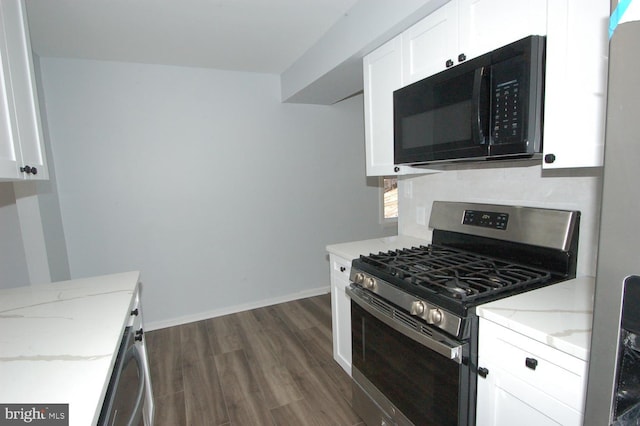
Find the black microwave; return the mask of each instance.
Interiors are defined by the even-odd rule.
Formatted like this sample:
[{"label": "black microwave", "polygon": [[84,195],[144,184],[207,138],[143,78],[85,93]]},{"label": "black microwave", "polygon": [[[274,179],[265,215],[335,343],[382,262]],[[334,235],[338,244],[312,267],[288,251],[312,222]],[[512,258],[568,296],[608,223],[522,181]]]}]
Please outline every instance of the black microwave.
[{"label": "black microwave", "polygon": [[399,89],[393,93],[394,115],[394,163],[417,166],[445,161],[480,160],[522,157],[532,157],[542,151],[543,106],[545,57],[545,36],[530,36]]}]

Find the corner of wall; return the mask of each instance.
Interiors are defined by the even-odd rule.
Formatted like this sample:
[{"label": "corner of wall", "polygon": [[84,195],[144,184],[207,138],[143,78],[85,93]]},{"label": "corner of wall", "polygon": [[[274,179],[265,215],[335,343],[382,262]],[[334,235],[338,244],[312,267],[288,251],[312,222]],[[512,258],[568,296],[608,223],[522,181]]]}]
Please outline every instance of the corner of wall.
[{"label": "corner of wall", "polygon": [[37,199],[43,238],[49,271],[49,277],[51,281],[61,281],[70,279],[71,277],[66,244],[56,181],[55,167],[54,162],[46,110],[46,101],[43,87],[41,63],[38,55],[33,54],[35,76],[40,108],[40,113],[49,177],[49,181],[37,181],[36,186]]}]

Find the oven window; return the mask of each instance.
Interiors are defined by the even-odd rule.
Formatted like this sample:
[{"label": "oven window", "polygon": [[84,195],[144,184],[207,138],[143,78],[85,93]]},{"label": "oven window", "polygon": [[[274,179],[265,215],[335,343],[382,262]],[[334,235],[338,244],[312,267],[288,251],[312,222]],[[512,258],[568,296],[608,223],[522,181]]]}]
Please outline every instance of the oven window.
[{"label": "oven window", "polygon": [[458,425],[460,375],[462,366],[436,353],[389,327],[361,308],[356,303],[352,303],[352,364],[367,378],[414,424],[427,425]]}]

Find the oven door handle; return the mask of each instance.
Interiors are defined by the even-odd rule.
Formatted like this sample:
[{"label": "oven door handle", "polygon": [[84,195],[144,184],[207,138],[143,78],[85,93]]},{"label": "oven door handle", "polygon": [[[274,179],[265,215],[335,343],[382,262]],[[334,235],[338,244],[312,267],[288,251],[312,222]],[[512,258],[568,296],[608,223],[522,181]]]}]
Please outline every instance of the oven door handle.
[{"label": "oven door handle", "polygon": [[451,345],[445,342],[427,336],[416,331],[389,317],[369,304],[366,300],[362,299],[357,293],[346,287],[345,291],[350,296],[352,300],[369,313],[388,326],[439,354],[460,364],[462,363],[462,345]]}]

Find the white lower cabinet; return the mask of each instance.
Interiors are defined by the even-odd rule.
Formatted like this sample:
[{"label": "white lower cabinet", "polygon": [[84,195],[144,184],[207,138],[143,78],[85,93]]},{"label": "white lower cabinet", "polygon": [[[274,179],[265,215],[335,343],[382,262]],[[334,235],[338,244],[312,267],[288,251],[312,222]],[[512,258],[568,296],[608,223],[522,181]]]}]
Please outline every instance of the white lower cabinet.
[{"label": "white lower cabinet", "polygon": [[337,363],[351,376],[352,355],[351,352],[351,313],[350,304],[351,300],[344,290],[349,286],[349,276],[351,265],[351,260],[345,259],[330,253],[331,278],[332,327],[333,341],[333,356]]},{"label": "white lower cabinet", "polygon": [[584,397],[586,381],[587,363],[582,360],[480,317],[479,334],[478,364],[479,370],[477,396],[477,426],[486,426],[529,425],[533,426],[552,425],[583,425]]}]

